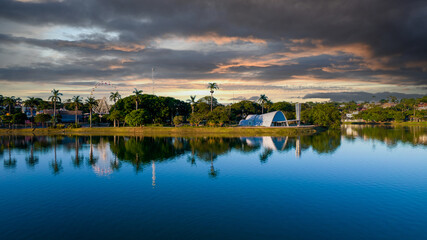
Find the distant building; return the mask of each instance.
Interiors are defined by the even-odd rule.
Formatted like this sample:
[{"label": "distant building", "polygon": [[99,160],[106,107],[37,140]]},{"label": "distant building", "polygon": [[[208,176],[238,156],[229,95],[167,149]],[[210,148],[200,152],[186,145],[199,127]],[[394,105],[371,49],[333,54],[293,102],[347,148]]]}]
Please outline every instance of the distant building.
[{"label": "distant building", "polygon": [[[75,117],[76,111],[71,111],[60,109],[58,110],[56,110],[56,115],[59,116],[62,123],[74,123],[75,121]],[[83,120],[83,116],[82,111],[78,110],[77,113],[77,117],[79,122],[82,122]],[[53,116],[54,111],[51,109],[46,109],[41,112],[41,113],[48,114],[52,116]]]},{"label": "distant building", "polygon": [[427,110],[427,103],[420,103],[416,108],[416,110]]},{"label": "distant building", "polygon": [[396,106],[398,104],[394,103],[390,102],[391,103],[385,103],[380,106],[383,108],[388,108]]},{"label": "distant building", "polygon": [[354,111],[351,113],[347,113],[346,116],[347,119],[353,119],[355,115],[359,114],[359,111]]},{"label": "distant building", "polygon": [[31,113],[31,109],[30,107],[22,106],[21,109],[22,113],[26,114],[28,119],[29,118],[32,116],[36,116],[36,112],[37,113],[35,106],[32,111]]}]

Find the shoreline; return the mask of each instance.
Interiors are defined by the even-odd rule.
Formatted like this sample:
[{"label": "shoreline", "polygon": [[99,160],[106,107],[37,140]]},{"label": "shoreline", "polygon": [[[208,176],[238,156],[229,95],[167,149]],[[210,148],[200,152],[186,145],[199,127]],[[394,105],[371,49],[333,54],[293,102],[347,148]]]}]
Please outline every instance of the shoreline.
[{"label": "shoreline", "polygon": [[16,129],[0,129],[0,135],[117,135],[132,136],[136,135],[141,136],[201,136],[199,137],[208,136],[234,136],[238,137],[245,136],[287,136],[310,135],[323,130],[323,129],[313,126],[287,127],[153,127],[149,126],[147,127],[100,127],[86,128],[64,129],[34,128]]},{"label": "shoreline", "polygon": [[366,125],[385,126],[427,126],[427,121],[425,122],[382,122],[378,123],[374,122],[342,122],[341,126],[342,125]]}]

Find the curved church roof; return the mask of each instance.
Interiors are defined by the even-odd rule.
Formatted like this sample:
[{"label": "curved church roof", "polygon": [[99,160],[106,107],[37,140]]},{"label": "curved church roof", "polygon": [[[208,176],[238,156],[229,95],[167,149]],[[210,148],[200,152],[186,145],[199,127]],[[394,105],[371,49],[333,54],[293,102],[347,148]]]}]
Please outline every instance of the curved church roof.
[{"label": "curved church roof", "polygon": [[272,126],[273,122],[277,122],[288,121],[282,111],[276,111],[272,112],[271,112],[260,115],[249,115],[245,118],[247,119],[242,120],[239,122],[239,126],[263,126],[268,127]]}]

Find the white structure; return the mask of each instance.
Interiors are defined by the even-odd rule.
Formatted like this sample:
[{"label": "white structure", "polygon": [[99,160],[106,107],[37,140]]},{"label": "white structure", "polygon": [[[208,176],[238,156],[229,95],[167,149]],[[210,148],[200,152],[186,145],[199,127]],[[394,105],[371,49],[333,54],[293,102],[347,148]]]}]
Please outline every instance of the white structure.
[{"label": "white structure", "polygon": [[277,126],[285,126],[283,125],[289,126],[289,125],[288,121],[282,111],[275,111],[275,112],[271,112],[260,115],[249,115],[245,118],[247,119],[242,120],[239,122],[239,126],[262,126],[266,127]]},{"label": "white structure", "polygon": [[301,103],[297,103],[295,104],[296,114],[296,121],[298,126],[300,126],[301,119],[300,115],[301,117]]},{"label": "white structure", "polygon": [[110,107],[107,101],[106,97],[101,98],[103,99],[97,99],[98,105],[93,108],[93,111],[98,114],[102,115],[109,114]]}]

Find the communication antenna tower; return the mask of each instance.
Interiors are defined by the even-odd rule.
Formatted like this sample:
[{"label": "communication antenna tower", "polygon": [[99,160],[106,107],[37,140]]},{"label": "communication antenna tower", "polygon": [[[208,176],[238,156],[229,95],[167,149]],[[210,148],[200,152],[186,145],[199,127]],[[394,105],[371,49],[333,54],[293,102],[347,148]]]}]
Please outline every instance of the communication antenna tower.
[{"label": "communication antenna tower", "polygon": [[154,75],[155,67],[152,67],[152,92],[153,96],[155,93],[154,88],[155,90],[155,84]]}]

